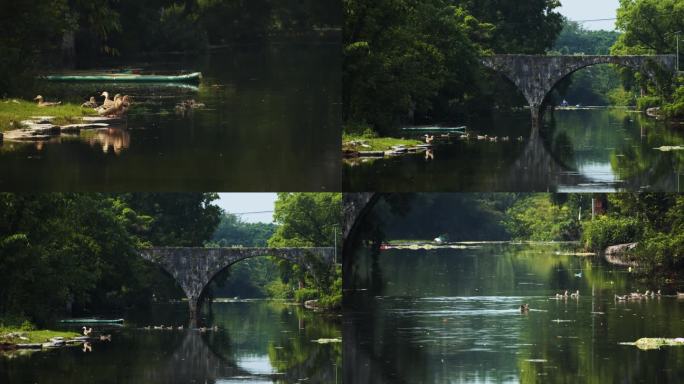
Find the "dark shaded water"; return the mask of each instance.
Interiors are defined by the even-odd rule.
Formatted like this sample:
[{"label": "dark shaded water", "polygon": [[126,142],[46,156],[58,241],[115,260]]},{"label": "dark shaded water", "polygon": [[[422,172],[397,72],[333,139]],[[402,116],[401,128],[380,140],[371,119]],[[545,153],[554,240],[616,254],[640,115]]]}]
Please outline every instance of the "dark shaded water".
[{"label": "dark shaded water", "polygon": [[[510,140],[494,142],[474,139],[466,140],[451,139],[451,144],[440,144],[433,149],[433,159],[427,159],[424,153],[377,160],[346,162],[343,168],[343,189],[349,191],[506,191],[535,192],[556,191],[561,192],[658,191],[681,191],[684,186],[684,150],[664,152],[654,149],[663,146],[680,146],[684,144],[684,125],[667,126],[643,115],[620,109],[586,110],[555,111],[545,122],[545,126],[538,135],[531,135],[529,112],[525,111],[508,115],[499,115],[470,122],[467,129],[473,134],[501,137],[507,136]],[[523,141],[515,140],[522,135]]]},{"label": "dark shaded water", "polygon": [[[486,383],[499,382],[554,383],[586,382],[597,383],[678,383],[684,374],[684,348],[673,347],[647,351],[618,343],[635,341],[642,337],[684,337],[684,300],[668,297],[629,302],[616,302],[613,295],[654,288],[639,284],[628,270],[608,265],[598,259],[566,255],[567,247],[556,245],[484,245],[468,249],[402,250],[383,251],[375,260],[366,250],[357,252],[353,274],[356,290],[345,293],[345,383]],[[581,290],[579,299],[556,300],[549,298],[565,290]],[[529,302],[530,312],[522,315],[518,307]]]},{"label": "dark shaded water", "polygon": [[155,306],[150,313],[134,315],[124,328],[94,327],[94,332],[112,333],[112,342],[93,343],[91,352],[85,352],[79,347],[67,348],[15,357],[0,356],[0,382],[23,383],[290,383],[300,381],[322,383],[341,383],[341,343],[319,344],[311,341],[323,338],[340,338],[340,325],[330,318],[276,302],[254,301],[249,302],[214,303],[205,325],[219,327],[219,331],[202,333],[196,330],[145,330],[139,328],[150,324],[183,325],[187,308],[185,304],[163,305]]},{"label": "dark shaded water", "polygon": [[[155,70],[185,69],[201,71],[205,77],[199,87],[95,84],[42,84],[36,92],[49,98],[81,103],[86,98],[107,90],[112,97],[116,93],[132,95],[135,103],[123,127],[87,133],[37,144],[0,143],[0,188],[5,191],[24,190],[59,191],[121,191],[140,190],[169,191],[305,191],[338,190],[340,181],[339,151],[340,141],[340,44],[293,44],[251,45],[216,51],[193,58],[158,58],[151,62],[125,64]],[[177,114],[174,109],[177,102],[193,98],[207,106],[187,114]]]}]

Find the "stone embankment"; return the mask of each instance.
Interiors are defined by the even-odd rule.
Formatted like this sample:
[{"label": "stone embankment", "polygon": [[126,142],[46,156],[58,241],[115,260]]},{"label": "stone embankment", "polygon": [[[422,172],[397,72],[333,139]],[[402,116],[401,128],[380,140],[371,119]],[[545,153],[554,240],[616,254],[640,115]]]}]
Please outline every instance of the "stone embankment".
[{"label": "stone embankment", "polygon": [[[81,130],[90,129],[106,129],[113,125],[121,124],[122,120],[118,118],[102,117],[85,117],[81,118],[82,123],[59,125],[53,123],[54,117],[46,116],[34,117],[28,120],[24,120],[19,123],[21,128],[5,132],[4,136],[4,140],[8,141],[31,141],[46,140],[66,134],[79,134]],[[0,141],[3,141],[3,135],[0,133]]]},{"label": "stone embankment", "polygon": [[632,259],[633,254],[636,247],[637,247],[638,243],[628,243],[626,244],[622,244],[610,246],[605,249],[604,253],[606,261],[612,264],[616,265],[637,267],[638,263]]}]

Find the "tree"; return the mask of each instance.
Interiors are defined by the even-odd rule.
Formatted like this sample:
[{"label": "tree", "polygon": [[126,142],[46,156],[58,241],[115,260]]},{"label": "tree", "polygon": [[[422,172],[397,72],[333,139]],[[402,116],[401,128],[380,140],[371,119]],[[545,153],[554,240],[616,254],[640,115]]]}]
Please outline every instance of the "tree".
[{"label": "tree", "polygon": [[100,308],[105,306],[114,307],[140,300],[139,294],[145,292],[145,264],[134,250],[143,244],[137,237],[130,234],[130,229],[144,226],[147,221],[116,199],[98,194],[54,194],[24,195],[3,193],[0,199],[0,277],[0,315],[9,314],[28,316],[34,321],[45,322],[53,315],[71,307],[77,310]]},{"label": "tree", "polygon": [[133,193],[121,195],[121,199],[135,211],[153,218],[150,229],[139,235],[153,245],[176,246],[202,246],[211,239],[222,215],[220,207],[210,204],[219,197],[214,193]]},{"label": "tree", "polygon": [[[337,244],[341,244],[342,202],[342,197],[340,193],[279,193],[275,204],[274,219],[278,227],[268,243],[272,247],[328,247],[334,245],[336,233],[337,235]],[[278,261],[281,271],[281,278],[292,288],[296,287],[295,298],[299,301],[316,298],[323,299],[326,307],[339,307],[341,300],[341,270],[337,265],[329,268],[327,264],[312,257],[309,261],[313,267],[314,271],[308,271],[300,266],[282,261]]]}]

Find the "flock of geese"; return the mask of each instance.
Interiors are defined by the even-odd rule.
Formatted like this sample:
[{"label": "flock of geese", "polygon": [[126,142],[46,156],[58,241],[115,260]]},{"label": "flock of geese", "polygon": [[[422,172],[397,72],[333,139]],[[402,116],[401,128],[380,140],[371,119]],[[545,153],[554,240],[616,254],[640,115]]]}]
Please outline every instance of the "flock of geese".
[{"label": "flock of geese", "polygon": [[[125,115],[130,107],[131,103],[131,97],[127,95],[116,94],[113,99],[109,99],[109,93],[105,90],[100,96],[105,98],[101,106],[96,100],[96,98],[91,96],[88,101],[84,102],[81,106],[84,108],[90,108],[95,109],[100,116],[111,117],[117,117]],[[47,102],[42,95],[38,95],[34,99],[37,103],[38,107],[48,107],[60,105],[62,101]]]},{"label": "flock of geese", "polygon": [[109,99],[109,93],[105,90],[100,96],[105,98],[102,105],[98,105],[95,97],[90,97],[89,101],[82,104],[82,108],[90,108],[95,109],[100,116],[121,116],[126,114],[131,104],[131,98],[127,95],[116,94],[113,99]]},{"label": "flock of geese", "polygon": [[[157,326],[146,326],[142,328],[145,330],[177,330],[181,331],[184,330],[184,326],[182,325],[176,327],[172,326],[168,326],[161,325]],[[210,327],[200,327],[195,330],[197,330],[201,333],[204,333],[208,331],[212,331],[217,332],[218,330],[218,326],[214,325],[216,326]]]},{"label": "flock of geese", "polygon": [[[662,297],[661,291],[660,289],[656,291],[650,290],[646,290],[644,293],[640,293],[639,290],[623,295],[619,295],[615,294],[614,297],[615,301],[627,301],[634,300],[634,301],[647,299],[651,298]],[[569,294],[568,290],[566,290],[562,293],[556,293],[555,296],[550,297],[551,300],[566,300],[569,298],[579,299],[580,295],[579,290]],[[526,313],[530,311],[529,304],[526,303],[519,306],[519,308],[521,313]],[[677,292],[677,298],[684,298],[684,293]]]},{"label": "flock of geese", "polygon": [[[525,139],[521,136],[516,138],[512,138],[508,136],[499,137],[497,136],[479,135],[471,133],[466,133],[455,136],[463,140],[471,140],[471,139],[480,141],[499,142],[497,141],[507,142],[513,140],[521,142]],[[432,135],[425,134],[423,137],[426,144],[432,144],[436,136]],[[453,136],[449,133],[439,135],[439,138],[444,139],[449,139]]]}]

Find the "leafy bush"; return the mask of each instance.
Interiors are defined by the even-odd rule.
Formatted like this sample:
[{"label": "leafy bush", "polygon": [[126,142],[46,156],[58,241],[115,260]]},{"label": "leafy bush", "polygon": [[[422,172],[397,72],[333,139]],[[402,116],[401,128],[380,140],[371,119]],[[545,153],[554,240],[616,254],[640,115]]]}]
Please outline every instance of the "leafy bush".
[{"label": "leafy bush", "polygon": [[635,105],[636,101],[633,93],[624,89],[620,87],[614,89],[608,93],[608,98],[612,105],[619,106],[631,106]]},{"label": "leafy bush", "polygon": [[644,111],[650,108],[662,106],[662,101],[660,97],[654,96],[642,96],[644,97],[639,97],[637,100],[637,109],[641,111]]},{"label": "leafy bush", "polygon": [[299,303],[303,303],[308,300],[313,300],[319,298],[319,293],[317,289],[313,288],[301,288],[296,290],[294,295],[295,301]]},{"label": "leafy bush", "polygon": [[638,221],[632,218],[622,217],[600,216],[594,220],[583,223],[583,233],[582,238],[586,248],[596,251],[603,251],[607,246],[635,242],[641,237],[641,227]]}]

